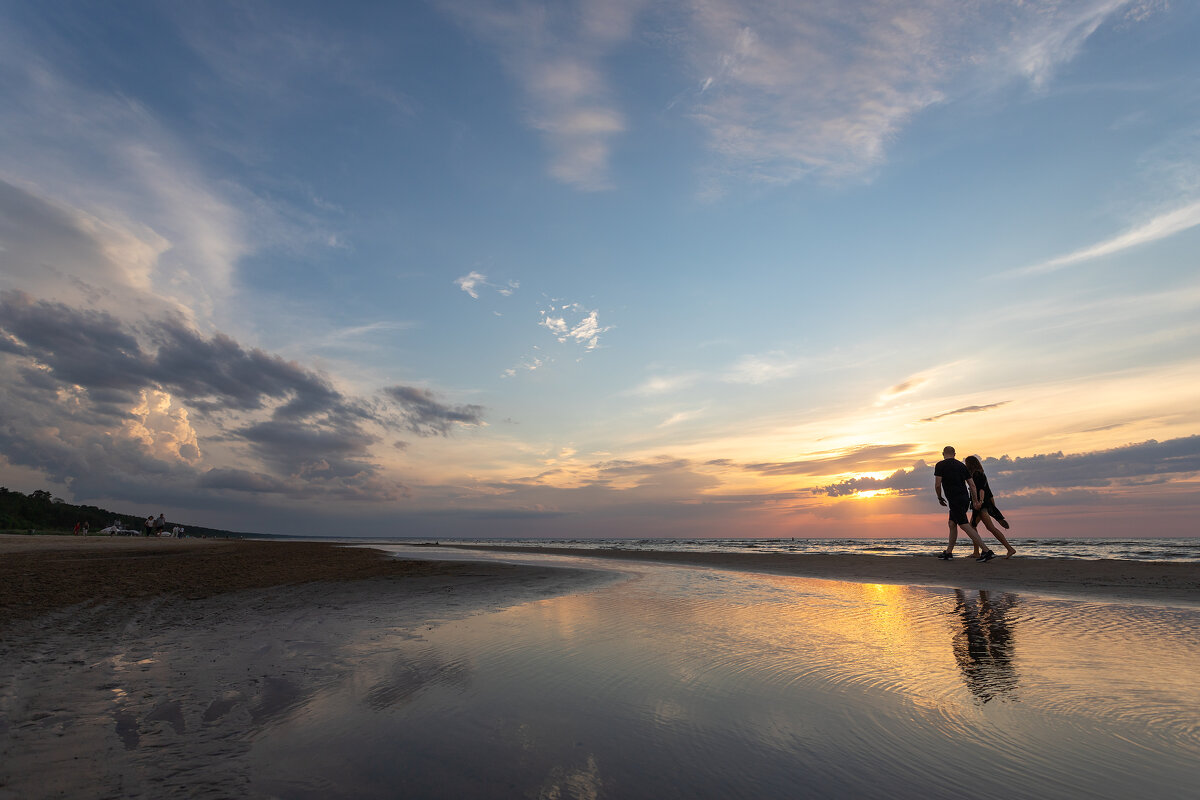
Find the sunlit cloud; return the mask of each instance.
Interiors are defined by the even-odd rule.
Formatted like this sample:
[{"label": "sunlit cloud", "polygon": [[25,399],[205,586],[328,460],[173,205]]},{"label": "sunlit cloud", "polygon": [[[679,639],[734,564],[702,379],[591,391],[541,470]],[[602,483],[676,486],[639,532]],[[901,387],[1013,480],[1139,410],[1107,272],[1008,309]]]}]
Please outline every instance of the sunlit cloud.
[{"label": "sunlit cloud", "polygon": [[932,386],[939,377],[963,367],[965,362],[961,361],[956,361],[933,367],[912,375],[898,383],[888,387],[881,393],[875,404],[878,407],[886,406],[897,400],[914,395]]},{"label": "sunlit cloud", "polygon": [[982,412],[1001,407],[1008,404],[1011,401],[1004,401],[983,405],[971,405],[933,415],[922,419],[921,422],[932,422],[947,417],[963,414],[969,414]]},{"label": "sunlit cloud", "polygon": [[551,304],[550,309],[541,311],[541,319],[538,324],[551,332],[561,345],[571,342],[581,345],[587,352],[599,348],[599,337],[613,327],[600,325],[598,310],[589,310],[577,303],[565,304]]},{"label": "sunlit cloud", "polygon": [[658,428],[665,428],[695,419],[703,415],[704,411],[700,409],[691,410],[678,412],[672,415],[659,424]]}]

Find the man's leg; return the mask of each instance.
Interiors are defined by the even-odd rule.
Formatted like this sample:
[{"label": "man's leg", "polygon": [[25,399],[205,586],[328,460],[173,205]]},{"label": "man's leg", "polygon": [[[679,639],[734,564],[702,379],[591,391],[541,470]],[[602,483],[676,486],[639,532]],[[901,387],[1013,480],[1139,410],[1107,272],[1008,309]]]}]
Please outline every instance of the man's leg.
[{"label": "man's leg", "polygon": [[957,526],[953,519],[949,519],[948,522],[948,545],[946,550],[947,554],[952,552],[956,543],[958,534],[957,531]]}]

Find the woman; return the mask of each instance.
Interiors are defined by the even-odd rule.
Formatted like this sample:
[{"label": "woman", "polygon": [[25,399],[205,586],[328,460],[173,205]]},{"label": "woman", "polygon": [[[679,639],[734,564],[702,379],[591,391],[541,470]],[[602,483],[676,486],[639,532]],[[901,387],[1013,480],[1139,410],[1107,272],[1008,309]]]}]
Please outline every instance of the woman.
[{"label": "woman", "polygon": [[995,505],[994,496],[988,482],[980,461],[976,456],[972,455],[963,460],[973,480],[982,502],[980,508],[973,508],[970,523],[971,527],[976,529],[981,519],[986,527],[1007,550],[1006,558],[1011,558],[1016,552],[1000,530],[993,522],[993,518],[999,521],[1004,528],[1010,528],[1008,523]]}]

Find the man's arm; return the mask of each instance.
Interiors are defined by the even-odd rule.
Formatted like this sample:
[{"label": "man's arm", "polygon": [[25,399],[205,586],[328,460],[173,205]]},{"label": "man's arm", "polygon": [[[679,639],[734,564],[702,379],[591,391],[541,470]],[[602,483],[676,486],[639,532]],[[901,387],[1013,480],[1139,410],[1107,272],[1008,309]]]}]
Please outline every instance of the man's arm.
[{"label": "man's arm", "polygon": [[946,506],[947,502],[943,496],[942,487],[942,478],[940,475],[935,477],[935,492],[939,501],[942,506]]},{"label": "man's arm", "polygon": [[982,503],[977,489],[972,478],[968,478],[967,485],[969,489],[970,495],[974,508],[979,509]]}]

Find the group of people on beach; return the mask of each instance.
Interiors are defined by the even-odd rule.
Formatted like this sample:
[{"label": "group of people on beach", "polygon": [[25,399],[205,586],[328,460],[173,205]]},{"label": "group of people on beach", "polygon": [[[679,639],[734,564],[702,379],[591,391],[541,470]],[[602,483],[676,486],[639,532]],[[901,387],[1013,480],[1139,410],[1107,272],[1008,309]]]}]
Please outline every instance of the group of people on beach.
[{"label": "group of people on beach", "polygon": [[[944,560],[951,560],[960,528],[970,538],[974,546],[973,556],[977,562],[986,562],[995,557],[995,553],[985,546],[978,532],[980,521],[1007,550],[1006,559],[1017,553],[996,525],[997,521],[1004,529],[1010,528],[1010,524],[996,506],[993,494],[979,459],[973,455],[966,458],[965,463],[955,458],[955,447],[947,446],[943,450],[943,460],[935,464],[935,492],[941,505],[949,508],[948,526],[949,534],[947,549],[937,557]],[[972,514],[968,520],[968,508]]]},{"label": "group of people on beach", "polygon": [[161,514],[156,518],[152,515],[148,516],[144,525],[144,536],[148,537],[153,536],[161,536],[166,526],[165,515]]}]

